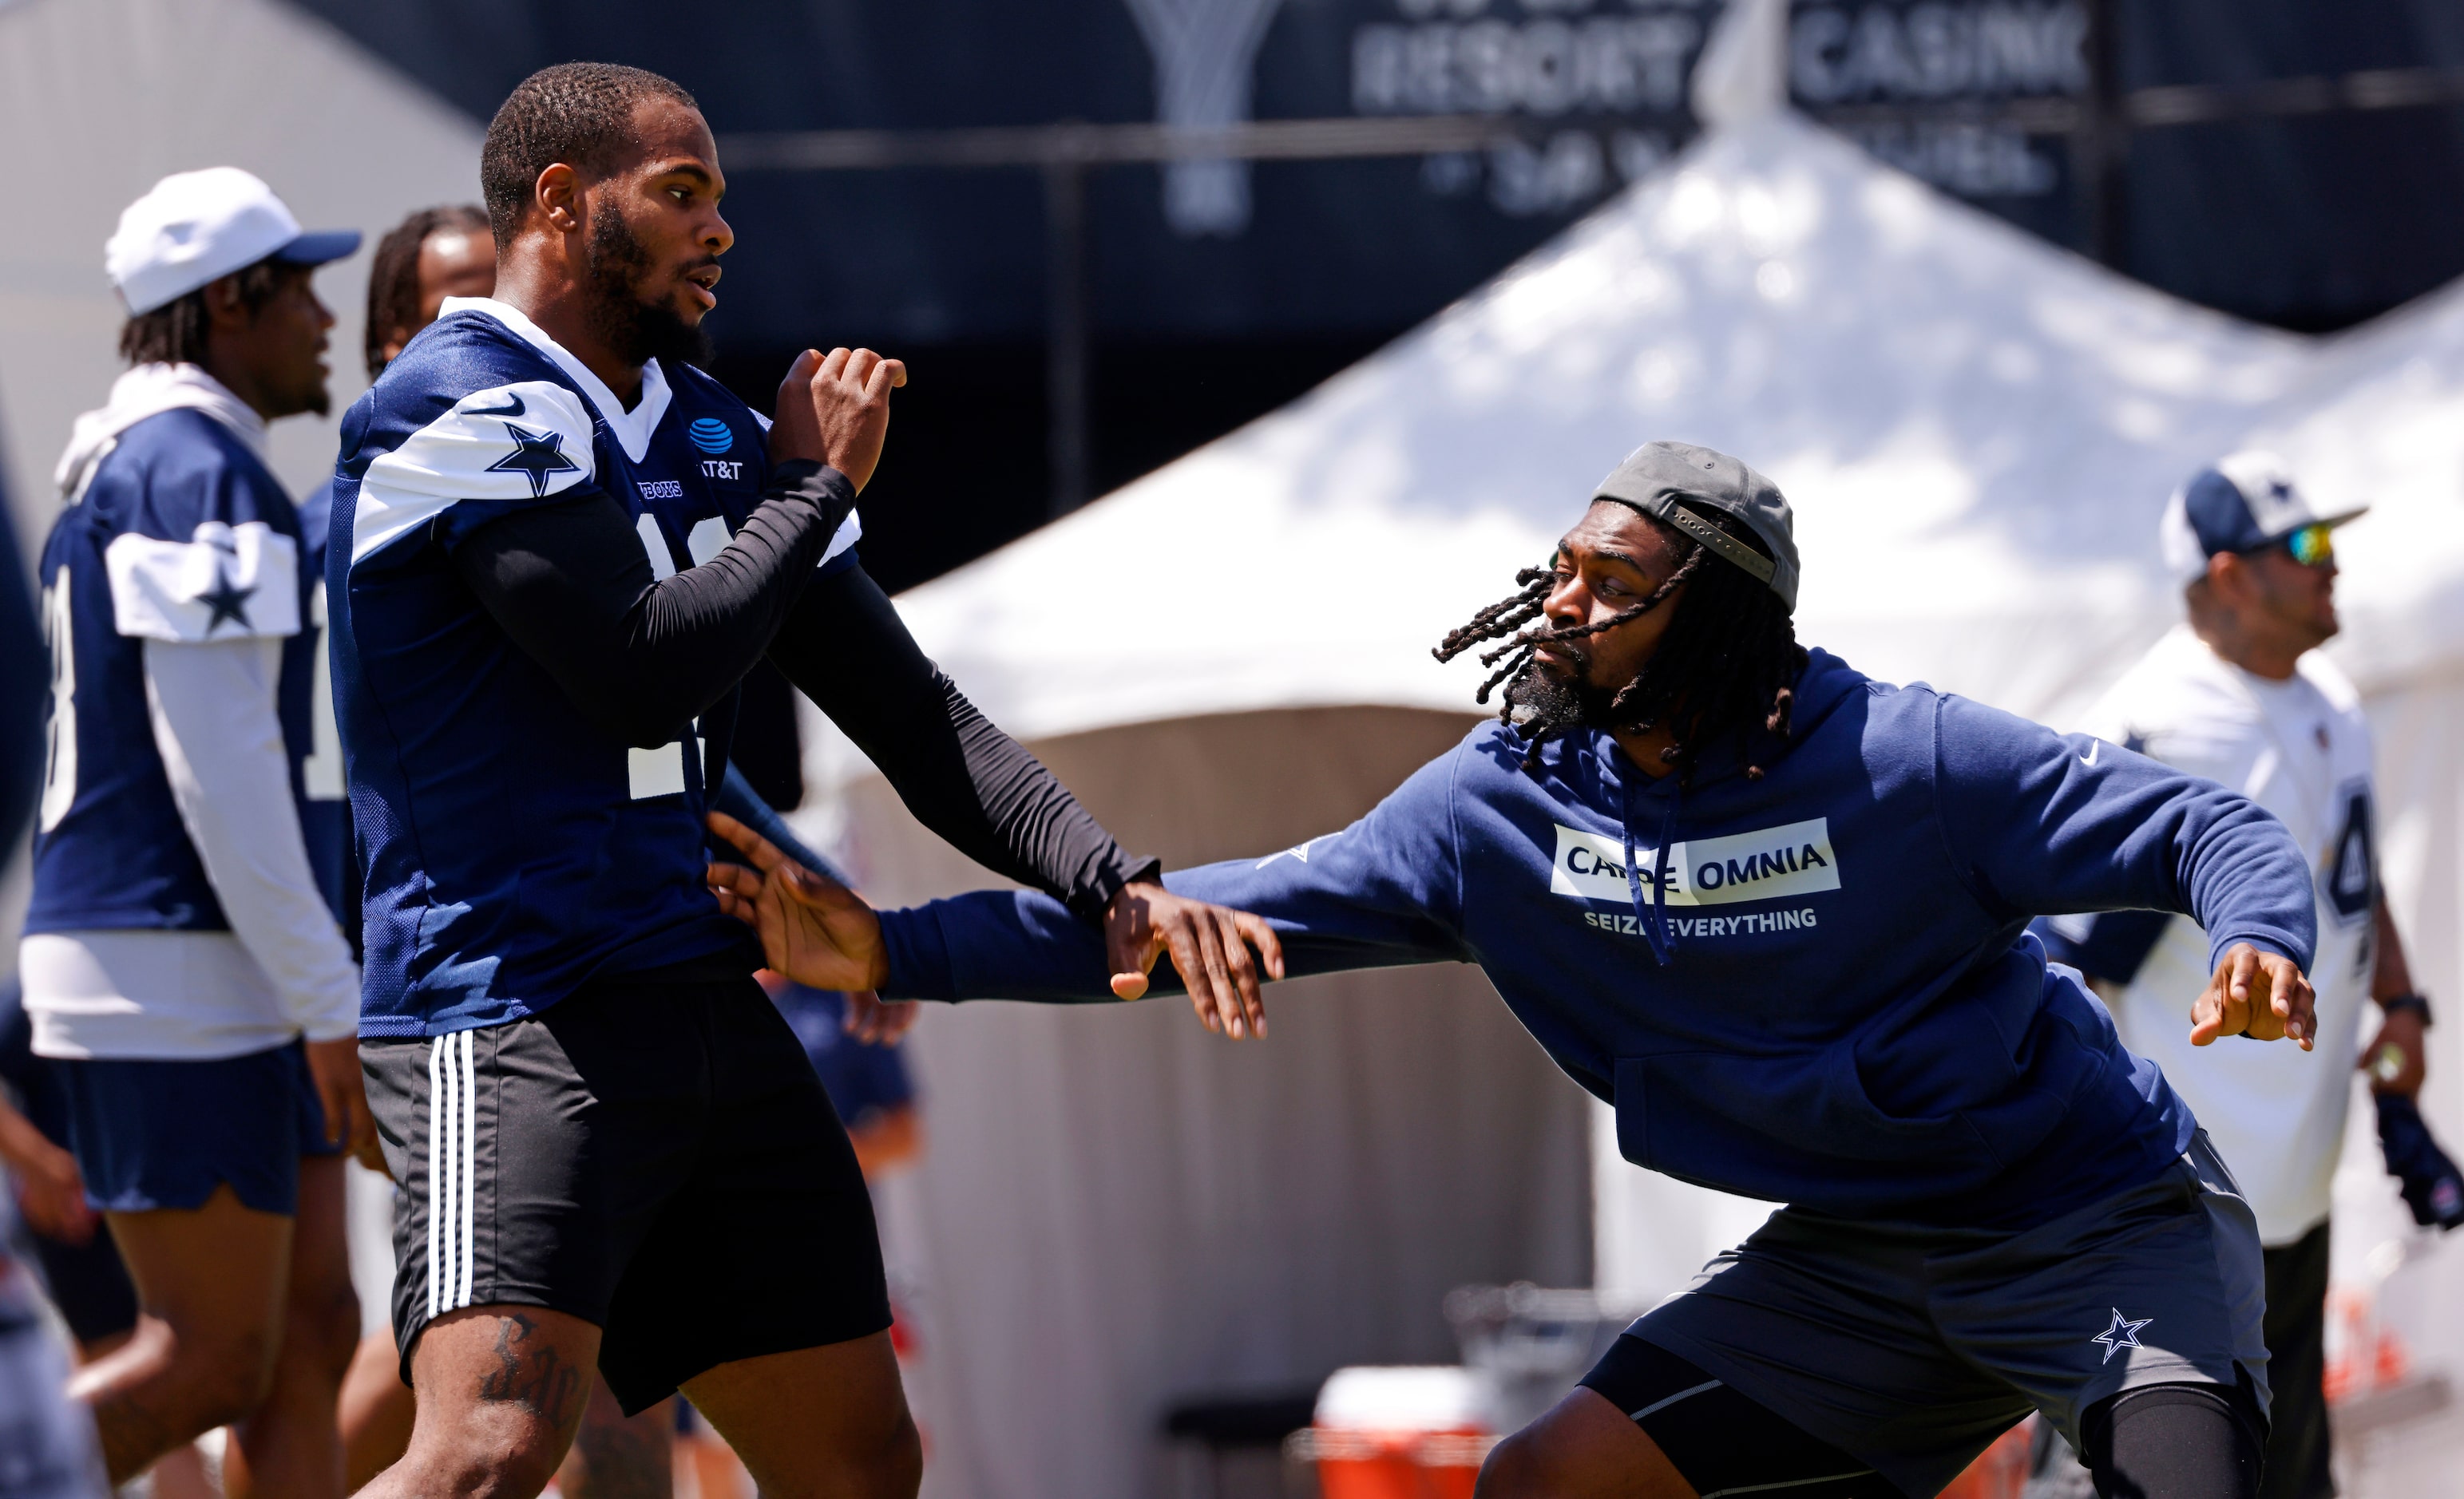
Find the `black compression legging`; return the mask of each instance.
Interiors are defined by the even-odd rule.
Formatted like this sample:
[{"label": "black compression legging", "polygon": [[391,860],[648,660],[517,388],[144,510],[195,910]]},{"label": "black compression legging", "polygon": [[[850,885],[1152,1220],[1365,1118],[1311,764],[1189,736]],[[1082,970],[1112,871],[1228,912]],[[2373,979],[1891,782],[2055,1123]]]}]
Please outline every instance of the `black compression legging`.
[{"label": "black compression legging", "polygon": [[2081,1421],[2082,1458],[2102,1499],[2255,1499],[2259,1491],[2266,1431],[2246,1376],[2236,1387],[2199,1383],[2154,1384],[2124,1391],[2091,1407]]},{"label": "black compression legging", "polygon": [[[1639,1337],[1620,1336],[1580,1382],[1628,1414],[1702,1497],[1768,1493],[1793,1499],[1903,1499],[1903,1491],[1858,1458],[1826,1444],[1680,1357]],[[2126,1391],[2090,1406],[2079,1423],[2083,1459],[2103,1499],[2257,1499],[2266,1423],[2247,1376],[2235,1386],[2186,1383],[2152,1384]]]}]

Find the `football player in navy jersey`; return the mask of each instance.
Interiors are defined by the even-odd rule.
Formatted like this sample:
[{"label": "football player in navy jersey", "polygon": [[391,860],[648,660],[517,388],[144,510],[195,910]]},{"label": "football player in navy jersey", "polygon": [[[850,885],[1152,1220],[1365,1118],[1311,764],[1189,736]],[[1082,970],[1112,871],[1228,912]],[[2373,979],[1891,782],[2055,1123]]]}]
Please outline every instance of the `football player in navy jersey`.
[{"label": "football player in navy jersey", "polygon": [[[448,297],[485,297],[495,290],[495,261],[484,208],[447,205],[416,210],[380,239],[372,255],[363,349],[371,382],[436,317]],[[368,1305],[369,1288],[363,1286],[363,1337],[341,1392],[338,1415],[345,1451],[346,1482],[355,1490],[402,1457],[414,1421],[411,1392],[404,1383],[388,1308]],[[591,1499],[602,1493],[663,1493],[671,1481],[675,1414],[663,1404],[628,1419],[601,1386],[587,1401],[580,1432],[557,1476],[557,1488],[570,1499]],[[714,801],[785,847],[793,840],[733,766]],[[331,485],[301,513],[308,553],[321,576]],[[309,825],[312,849],[321,831],[347,857],[350,832],[346,815],[327,830]],[[917,1008],[873,1005],[875,1016]],[[359,893],[354,877],[347,897],[355,908]],[[346,929],[357,930],[356,909],[345,920]],[[319,711],[331,722],[330,701]]]},{"label": "football player in navy jersey", "polygon": [[261,457],[267,422],[325,407],[327,314],[309,284],[314,267],[355,250],[357,232],[306,233],[263,182],[232,167],[168,177],[128,208],[106,250],[107,268],[130,313],[121,344],[131,364],[103,409],[81,417],[56,473],[66,503],[39,565],[52,662],[48,752],[21,973],[35,1052],[57,1062],[77,1164],[135,1282],[142,1313],[134,1336],[77,1375],[117,1482],[213,1426],[237,1425],[227,1469],[235,1493],[341,1494],[334,1402],[358,1323],[343,1248],[341,1148],[368,1137],[354,1026],[359,975],[302,842],[307,787],[340,783],[338,750],[312,730],[312,577],[300,568],[300,517]]},{"label": "football player in navy jersey", "polygon": [[1198,977],[1201,1013],[1236,1035],[1256,1029],[1256,976],[1243,941],[1273,942],[1253,919],[1173,896],[927,662],[854,557],[854,498],[877,462],[901,365],[863,350],[800,356],[780,390],[775,429],[690,363],[733,235],[716,208],[724,184],[707,124],[680,87],[634,69],[569,63],[525,79],[490,124],[481,167],[498,260],[493,298],[447,301],[345,420],[327,563],[337,694],[364,881],[363,1061],[399,1200],[394,1325],[418,1404],[409,1451],[368,1493],[538,1492],[574,1435],[594,1365],[629,1411],[683,1388],[772,1494],[913,1495],[921,1460],[891,1349],[879,1248],[852,1151],[793,1034],[750,977],[761,954],[706,888],[703,816],[728,758],[737,681],[764,655],[867,750],[918,817],[983,864],[1050,893],[1104,935],[1123,991],[1137,992],[1159,951]]}]

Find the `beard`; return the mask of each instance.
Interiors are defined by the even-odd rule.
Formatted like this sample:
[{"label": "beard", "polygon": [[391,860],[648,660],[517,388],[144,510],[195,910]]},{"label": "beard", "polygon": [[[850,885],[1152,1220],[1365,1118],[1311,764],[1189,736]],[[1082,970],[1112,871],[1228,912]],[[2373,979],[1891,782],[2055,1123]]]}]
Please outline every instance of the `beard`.
[{"label": "beard", "polygon": [[[1598,688],[1578,677],[1550,670],[1535,661],[1526,665],[1504,688],[1508,719],[1529,742],[1582,728],[1607,729],[1615,727],[1610,709],[1617,692]],[[1577,656],[1579,668],[1588,670],[1588,659]]]},{"label": "beard", "polygon": [[589,320],[591,328],[619,358],[637,367],[655,359],[704,365],[712,355],[711,338],[699,324],[689,322],[666,303],[648,300],[639,287],[653,269],[650,258],[620,213],[610,206],[594,218],[586,247],[586,272],[589,289]]}]

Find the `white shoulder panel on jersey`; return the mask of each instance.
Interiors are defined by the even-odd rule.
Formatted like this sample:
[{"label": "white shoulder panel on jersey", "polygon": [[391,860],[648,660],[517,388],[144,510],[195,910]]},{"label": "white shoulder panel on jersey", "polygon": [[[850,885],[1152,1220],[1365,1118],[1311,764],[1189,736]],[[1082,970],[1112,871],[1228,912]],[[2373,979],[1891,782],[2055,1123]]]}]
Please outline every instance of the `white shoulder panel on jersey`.
[{"label": "white shoulder panel on jersey", "polygon": [[198,525],[190,541],[176,542],[124,532],[106,545],[104,558],[119,635],[181,643],[293,635],[300,630],[297,542],[259,520],[230,525],[213,520]]},{"label": "white shoulder panel on jersey", "polygon": [[591,414],[580,395],[553,381],[531,380],[465,395],[451,409],[370,464],[362,483],[353,532],[352,561],[360,561],[461,501],[541,499],[588,484],[595,474]]}]

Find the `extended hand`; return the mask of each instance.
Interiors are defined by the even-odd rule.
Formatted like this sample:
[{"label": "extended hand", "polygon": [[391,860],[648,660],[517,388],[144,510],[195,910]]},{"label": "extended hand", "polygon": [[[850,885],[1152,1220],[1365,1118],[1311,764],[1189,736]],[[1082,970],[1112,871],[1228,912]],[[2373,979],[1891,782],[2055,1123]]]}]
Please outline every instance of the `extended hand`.
[{"label": "extended hand", "polygon": [[875,470],[886,439],[891,388],[906,384],[906,369],[900,360],[885,358],[869,350],[839,348],[825,356],[809,348],[796,358],[779,391],[767,451],[773,462],[793,459],[817,461],[841,471],[861,490]]},{"label": "extended hand", "polygon": [[708,814],[710,828],[752,860],[753,868],[723,863],[709,865],[708,881],[722,909],[754,928],[761,941],[766,967],[793,981],[816,988],[854,992],[875,990],[888,977],[887,953],[876,914],[853,892],[798,864],[753,830],[723,813]]},{"label": "extended hand", "polygon": [[1248,949],[1254,945],[1268,977],[1281,980],[1286,970],[1280,942],[1269,924],[1260,917],[1182,898],[1155,883],[1138,882],[1124,886],[1106,911],[1106,936],[1113,993],[1126,1001],[1140,998],[1148,988],[1148,975],[1158,957],[1168,950],[1188,989],[1195,1012],[1205,1028],[1238,1038],[1267,1033],[1257,964]]},{"label": "extended hand", "polygon": [[2223,1035],[2246,1035],[2258,1040],[2296,1039],[2305,1052],[2315,1045],[2314,995],[2310,985],[2291,959],[2260,951],[2248,943],[2236,943],[2222,956],[2207,988],[2193,1004],[2191,1044],[2204,1047]]},{"label": "extended hand", "polygon": [[304,1047],[311,1076],[322,1107],[328,1145],[342,1145],[348,1152],[365,1162],[376,1155],[376,1135],[364,1093],[364,1085],[355,1036],[344,1036],[324,1041],[306,1041]]}]

